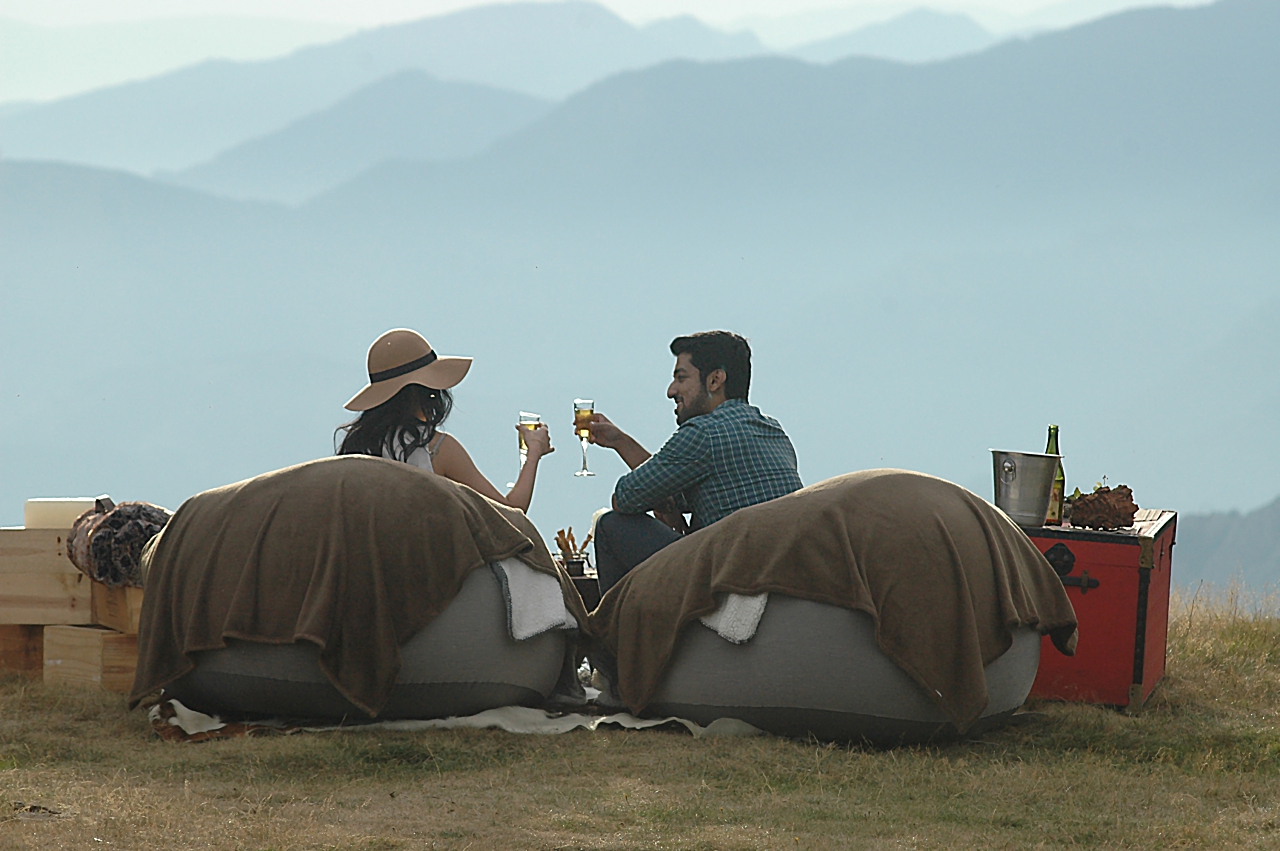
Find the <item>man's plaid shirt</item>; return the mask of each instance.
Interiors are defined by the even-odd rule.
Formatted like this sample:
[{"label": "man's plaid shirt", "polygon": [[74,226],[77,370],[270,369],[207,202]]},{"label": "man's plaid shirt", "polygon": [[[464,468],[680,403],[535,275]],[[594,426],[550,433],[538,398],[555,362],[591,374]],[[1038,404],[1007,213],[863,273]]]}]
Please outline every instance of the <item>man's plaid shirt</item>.
[{"label": "man's plaid shirt", "polygon": [[678,509],[692,513],[691,529],[703,528],[739,509],[792,493],[803,486],[798,474],[796,454],[790,440],[778,422],[744,400],[734,399],[721,403],[711,412],[685,421],[656,454],[617,482],[614,495],[619,512],[638,515],[659,506],[668,498],[674,498]]}]

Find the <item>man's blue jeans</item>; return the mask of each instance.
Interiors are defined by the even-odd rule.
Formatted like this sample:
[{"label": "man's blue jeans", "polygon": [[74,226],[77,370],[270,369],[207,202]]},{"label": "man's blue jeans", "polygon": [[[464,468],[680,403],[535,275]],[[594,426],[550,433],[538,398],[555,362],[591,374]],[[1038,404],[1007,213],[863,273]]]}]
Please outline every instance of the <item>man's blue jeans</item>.
[{"label": "man's blue jeans", "polygon": [[595,551],[600,590],[602,596],[631,570],[653,554],[682,537],[678,532],[648,514],[633,515],[610,511],[600,516],[595,529]]}]

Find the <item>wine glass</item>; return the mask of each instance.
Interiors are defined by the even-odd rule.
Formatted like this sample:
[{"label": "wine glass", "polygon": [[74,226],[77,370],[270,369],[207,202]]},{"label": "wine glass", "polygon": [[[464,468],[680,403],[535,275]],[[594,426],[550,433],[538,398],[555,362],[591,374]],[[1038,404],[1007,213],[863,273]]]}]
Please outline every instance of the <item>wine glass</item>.
[{"label": "wine glass", "polygon": [[596,475],[587,467],[587,449],[590,433],[590,425],[593,420],[594,412],[594,401],[585,399],[574,399],[574,425],[575,431],[580,440],[582,448],[583,462],[582,468],[573,475],[580,477],[587,477]]},{"label": "wine glass", "polygon": [[522,470],[527,461],[528,448],[525,440],[524,429],[536,430],[538,426],[542,424],[540,414],[522,411],[518,415],[518,425],[522,428],[518,435],[519,439],[520,469]]},{"label": "wine glass", "polygon": [[[520,458],[519,469],[523,470],[527,460],[528,451],[524,433],[524,429],[535,430],[542,422],[540,415],[535,413],[520,411],[518,417],[518,425],[520,429],[518,433],[519,453]],[[507,488],[515,487],[515,482],[507,482]]]}]

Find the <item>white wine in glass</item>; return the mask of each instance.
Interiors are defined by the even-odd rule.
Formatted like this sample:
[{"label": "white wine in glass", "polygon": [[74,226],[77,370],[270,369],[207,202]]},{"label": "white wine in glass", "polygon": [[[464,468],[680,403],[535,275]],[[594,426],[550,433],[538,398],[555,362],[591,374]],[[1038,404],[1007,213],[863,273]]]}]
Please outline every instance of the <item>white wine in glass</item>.
[{"label": "white wine in glass", "polygon": [[[518,424],[519,428],[518,436],[520,463],[520,471],[524,468],[527,461],[527,446],[524,433],[525,429],[534,430],[542,423],[540,415],[535,413],[520,411],[518,417]],[[508,482],[506,486],[509,490],[515,486],[515,482]]]},{"label": "white wine in glass", "polygon": [[574,399],[574,424],[575,432],[580,439],[582,448],[583,462],[582,468],[573,475],[581,477],[594,476],[595,474],[588,469],[587,460],[587,450],[590,434],[590,425],[593,421],[594,411],[594,401],[585,399]]},{"label": "white wine in glass", "polygon": [[528,451],[524,433],[524,429],[535,430],[543,423],[539,414],[521,411],[518,418],[518,425],[522,428],[518,434],[519,441],[520,463],[521,471],[526,464]]}]

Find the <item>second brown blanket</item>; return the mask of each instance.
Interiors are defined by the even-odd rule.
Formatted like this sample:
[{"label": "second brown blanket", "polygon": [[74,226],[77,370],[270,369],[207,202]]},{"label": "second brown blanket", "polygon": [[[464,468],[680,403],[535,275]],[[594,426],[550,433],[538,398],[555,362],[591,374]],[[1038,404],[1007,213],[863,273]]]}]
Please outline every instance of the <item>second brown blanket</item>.
[{"label": "second brown blanket", "polygon": [[834,478],[770,502],[744,509],[655,553],[609,592],[592,615],[592,631],[617,658],[619,696],[635,713],[643,710],[660,684],[682,627],[717,608],[716,595],[774,593],[865,611],[875,619],[879,648],[928,692],[962,732],[981,715],[988,703],[983,668],[1011,646],[1010,628],[1026,625],[1050,635],[1062,653],[1074,653],[1076,617],[1059,579],[1029,538],[1000,511],[965,489],[939,478],[900,470],[871,470]]},{"label": "second brown blanket", "polygon": [[374,717],[391,691],[400,666],[399,648],[450,604],[470,571],[512,556],[560,580],[568,608],[585,626],[586,613],[570,579],[555,565],[539,534],[523,513],[496,504],[467,487],[402,463],[364,456],[342,456],[302,464],[202,493],[187,500],[143,554],[147,589],[140,623],[138,664],[130,705],[192,670],[189,653],[224,648],[226,638],[280,644],[308,640],[320,646],[320,665],[341,694]]}]

